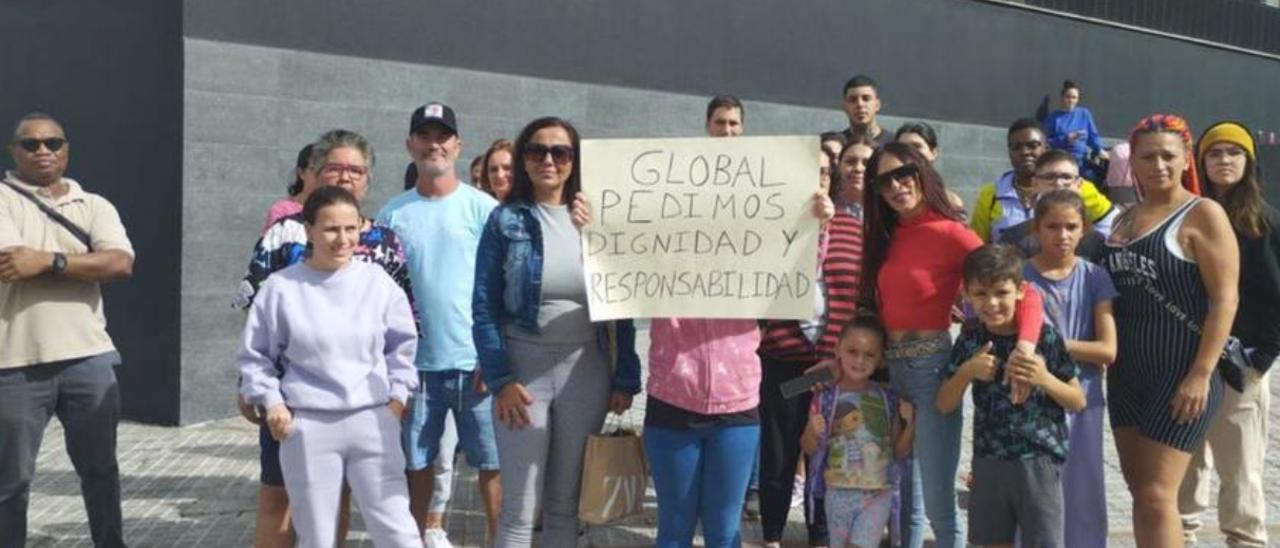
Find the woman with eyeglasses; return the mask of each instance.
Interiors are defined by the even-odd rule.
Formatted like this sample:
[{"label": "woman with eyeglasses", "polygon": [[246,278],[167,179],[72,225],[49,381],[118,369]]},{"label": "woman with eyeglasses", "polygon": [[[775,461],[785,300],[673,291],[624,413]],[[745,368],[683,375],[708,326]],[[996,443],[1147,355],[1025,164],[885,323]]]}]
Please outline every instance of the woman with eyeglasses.
[{"label": "woman with eyeglasses", "polygon": [[1202,528],[1200,515],[1209,505],[1211,467],[1221,482],[1218,498],[1219,527],[1226,537],[1243,546],[1267,546],[1268,540],[1263,472],[1268,435],[1267,428],[1271,397],[1267,373],[1280,353],[1280,322],[1273,317],[1280,304],[1280,213],[1264,199],[1253,133],[1241,123],[1226,121],[1213,124],[1201,135],[1197,148],[1200,171],[1205,174],[1204,194],[1223,206],[1239,244],[1240,266],[1239,284],[1240,304],[1231,331],[1245,347],[1255,369],[1248,369],[1243,391],[1225,390],[1221,409],[1209,425],[1205,443],[1195,450],[1179,494],[1179,511],[1190,539]]},{"label": "woman with eyeglasses", "polygon": [[[260,410],[240,399],[239,406],[241,414],[251,421],[259,424],[260,460],[261,469],[257,526],[255,546],[292,546],[293,538],[289,522],[289,501],[279,463],[279,443],[273,439],[265,425]],[[306,169],[316,178],[318,187],[338,186],[347,189],[359,203],[367,193],[374,156],[372,147],[364,137],[353,132],[339,129],[325,133],[314,144]],[[247,310],[262,286],[273,273],[306,259],[310,250],[304,217],[299,213],[278,219],[263,235],[255,245],[247,271],[233,300],[233,307]],[[354,251],[354,260],[379,265],[403,290],[413,307],[413,294],[403,252],[398,239],[391,229],[374,223],[362,216],[358,245]],[[344,502],[337,538],[345,538],[347,506]]]},{"label": "woman with eyeglasses", "polygon": [[[914,472],[903,479],[902,513],[904,546],[919,547],[923,542],[923,516],[927,514],[940,548],[965,546],[964,530],[957,518],[955,481],[960,457],[962,410],[942,415],[934,404],[940,383],[939,372],[951,356],[951,311],[960,290],[962,264],[967,254],[984,243],[964,225],[948,198],[941,177],[911,145],[893,141],[871,156],[867,170],[874,175],[864,196],[864,247],[860,298],[879,313],[889,333],[886,354],[892,388],[917,406]],[[1024,297],[1017,305],[1019,344],[1011,360],[1030,360],[1043,322],[1041,297],[1024,283]]]},{"label": "woman with eyeglasses", "polygon": [[1101,264],[1109,271],[1120,294],[1114,307],[1119,344],[1116,362],[1107,372],[1107,405],[1123,476],[1133,499],[1133,527],[1138,547],[1182,547],[1185,539],[1176,496],[1195,451],[1200,447],[1223,398],[1223,383],[1216,371],[1238,310],[1239,249],[1229,216],[1217,202],[1201,198],[1190,129],[1185,120],[1175,115],[1157,114],[1141,120],[1130,134],[1133,173],[1142,189],[1143,200],[1116,221]]},{"label": "woman with eyeglasses", "polygon": [[592,323],[589,315],[579,232],[571,217],[569,203],[581,188],[578,132],[568,121],[548,116],[529,123],[515,141],[511,155],[515,157],[510,196],[489,217],[478,247],[473,302],[473,335],[487,386],[495,395],[494,411],[500,424],[495,430],[504,493],[494,547],[531,546],[534,520],[543,511],[542,546],[575,546],[578,538],[578,506],[584,453],[589,435],[600,431],[607,413],[625,413],[640,388],[640,363],[634,349],[634,328],[630,320]]}]

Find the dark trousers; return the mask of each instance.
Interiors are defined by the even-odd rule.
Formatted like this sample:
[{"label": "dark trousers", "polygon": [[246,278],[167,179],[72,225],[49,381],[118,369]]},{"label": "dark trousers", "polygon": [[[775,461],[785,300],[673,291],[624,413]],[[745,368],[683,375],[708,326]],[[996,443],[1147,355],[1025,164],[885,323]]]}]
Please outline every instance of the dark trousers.
[{"label": "dark trousers", "polygon": [[[781,541],[791,504],[794,478],[798,460],[801,456],[800,439],[808,419],[811,394],[806,393],[789,400],[782,397],[779,385],[802,374],[815,362],[800,362],[780,361],[762,357],[762,375],[760,404],[761,442],[759,491],[763,539],[767,542]],[[806,516],[812,515],[814,519],[806,519],[810,545],[826,545],[828,537],[821,499],[814,501],[819,506],[810,513],[806,496]]]},{"label": "dark trousers", "polygon": [[116,455],[116,430],[119,417],[119,390],[113,367],[121,361],[115,351],[85,358],[0,370],[0,548],[19,548],[25,545],[30,485],[34,476],[36,460],[44,431],[51,417],[56,415],[63,426],[67,452],[79,478],[93,542],[96,547],[123,547],[120,485]]}]

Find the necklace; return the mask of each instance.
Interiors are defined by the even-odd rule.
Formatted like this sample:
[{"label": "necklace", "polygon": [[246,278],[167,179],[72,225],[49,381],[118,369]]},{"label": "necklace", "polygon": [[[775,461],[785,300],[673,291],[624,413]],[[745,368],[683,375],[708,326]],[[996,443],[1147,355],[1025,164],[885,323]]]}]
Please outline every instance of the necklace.
[{"label": "necklace", "polygon": [[1015,181],[1013,186],[1024,211],[1029,211],[1032,207],[1032,203],[1036,194],[1035,194],[1031,188],[1024,188]]}]

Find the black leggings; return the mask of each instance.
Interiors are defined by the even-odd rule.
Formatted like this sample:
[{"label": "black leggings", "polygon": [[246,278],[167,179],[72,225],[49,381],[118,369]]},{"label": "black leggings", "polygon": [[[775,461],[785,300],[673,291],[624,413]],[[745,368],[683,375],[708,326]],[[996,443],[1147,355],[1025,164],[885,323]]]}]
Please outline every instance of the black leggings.
[{"label": "black leggings", "polygon": [[[801,456],[800,439],[806,425],[811,398],[810,392],[789,400],[782,397],[779,387],[782,383],[799,376],[816,362],[779,361],[762,356],[762,373],[760,406],[761,446],[759,487],[762,531],[764,542],[776,542],[781,540],[791,505],[794,478],[798,460]],[[810,513],[806,496],[806,522],[810,545],[825,545],[829,542],[822,499],[816,499],[812,521],[807,518]]]}]

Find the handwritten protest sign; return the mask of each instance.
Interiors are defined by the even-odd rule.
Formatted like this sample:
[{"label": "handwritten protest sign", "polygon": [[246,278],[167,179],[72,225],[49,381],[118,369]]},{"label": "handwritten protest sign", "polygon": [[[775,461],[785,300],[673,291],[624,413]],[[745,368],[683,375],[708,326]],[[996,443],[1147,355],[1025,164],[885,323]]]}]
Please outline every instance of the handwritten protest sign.
[{"label": "handwritten protest sign", "polygon": [[591,320],[641,317],[758,318],[809,319],[815,314],[815,273],[819,224],[812,212],[812,199],[818,188],[818,144],[813,136],[768,137],[586,140],[581,143],[582,186],[592,210],[592,222],[584,227],[582,241]]}]

